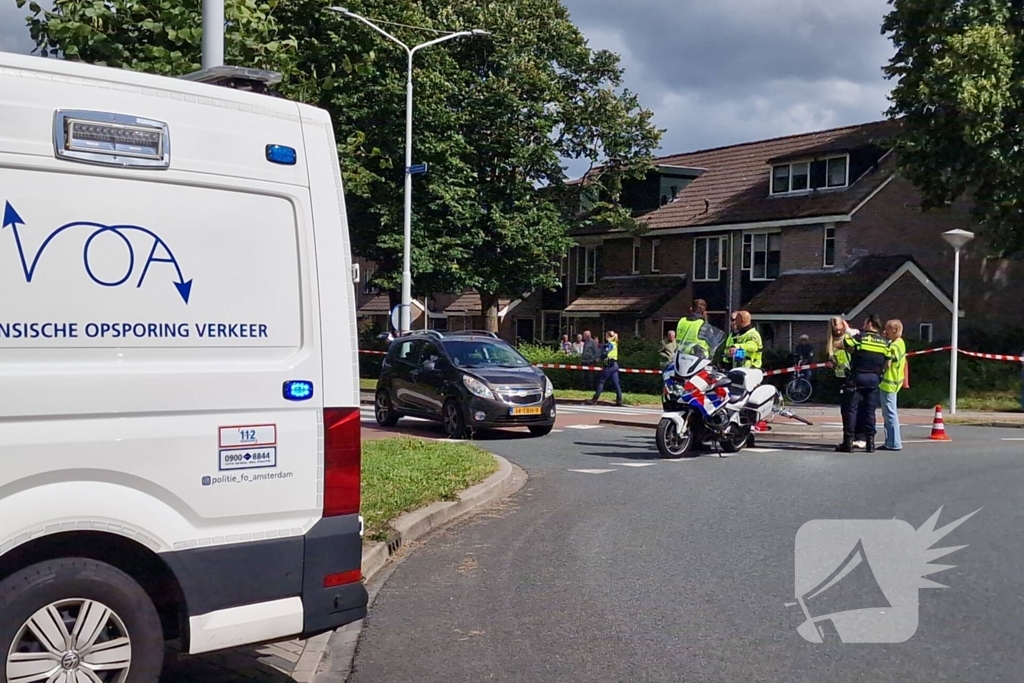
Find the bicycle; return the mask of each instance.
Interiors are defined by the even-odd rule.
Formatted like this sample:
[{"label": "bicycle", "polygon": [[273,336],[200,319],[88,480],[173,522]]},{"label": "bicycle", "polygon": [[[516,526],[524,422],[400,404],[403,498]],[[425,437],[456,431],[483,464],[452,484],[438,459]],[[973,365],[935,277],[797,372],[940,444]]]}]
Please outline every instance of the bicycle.
[{"label": "bicycle", "polygon": [[[801,404],[805,403],[810,399],[813,389],[812,385],[809,379],[810,375],[810,370],[802,370],[797,372],[793,379],[785,386],[785,396],[794,404]],[[806,364],[802,360],[797,365]]]}]

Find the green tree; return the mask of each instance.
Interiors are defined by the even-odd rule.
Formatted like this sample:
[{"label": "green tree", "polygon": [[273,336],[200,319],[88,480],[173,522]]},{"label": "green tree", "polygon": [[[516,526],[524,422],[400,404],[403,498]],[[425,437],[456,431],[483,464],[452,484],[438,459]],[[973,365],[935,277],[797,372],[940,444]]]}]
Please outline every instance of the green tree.
[{"label": "green tree", "polygon": [[[645,174],[661,135],[633,94],[621,89],[622,72],[617,55],[590,49],[559,0],[519,0],[514,3],[471,0],[352,0],[347,7],[384,25],[410,45],[435,37],[437,32],[483,27],[493,35],[451,42],[417,53],[415,68],[415,159],[430,164],[430,172],[414,182],[413,266],[415,294],[458,291],[467,286],[481,290],[490,327],[497,328],[497,299],[556,284],[557,265],[570,246],[569,233],[583,186],[565,183],[563,159],[586,159],[601,169],[596,179],[616,199],[623,179]],[[353,249],[379,264],[375,283],[396,294],[401,281],[406,53],[359,22],[328,12],[329,0],[293,0],[259,3],[248,0],[227,0],[226,61],[282,71],[282,93],[332,112],[346,184]],[[51,12],[32,5],[31,32],[41,50],[77,59],[171,75],[199,69],[201,33],[200,0],[157,5],[137,0],[58,0]],[[634,226],[629,215],[612,201],[588,218]]]},{"label": "green tree", "polygon": [[890,0],[892,9],[883,22],[882,32],[890,35],[897,51],[884,72],[895,81],[889,115],[903,122],[896,142],[902,173],[922,191],[924,209],[940,207],[962,197],[973,199],[975,216],[993,247],[1011,252],[1024,247],[1024,194],[1021,182],[1024,171],[1024,0]]}]

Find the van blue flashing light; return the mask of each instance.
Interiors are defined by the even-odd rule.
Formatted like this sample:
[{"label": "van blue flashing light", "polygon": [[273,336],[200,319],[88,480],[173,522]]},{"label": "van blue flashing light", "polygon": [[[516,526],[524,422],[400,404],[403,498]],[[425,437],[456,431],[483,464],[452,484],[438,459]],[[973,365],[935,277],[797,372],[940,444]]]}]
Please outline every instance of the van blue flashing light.
[{"label": "van blue flashing light", "polygon": [[288,381],[284,383],[283,391],[283,395],[286,400],[295,401],[304,401],[312,398],[314,390],[313,383],[309,381]]},{"label": "van blue flashing light", "polygon": [[296,149],[288,146],[271,144],[266,146],[266,156],[267,160],[273,163],[285,165],[295,165],[297,161],[297,154]]}]

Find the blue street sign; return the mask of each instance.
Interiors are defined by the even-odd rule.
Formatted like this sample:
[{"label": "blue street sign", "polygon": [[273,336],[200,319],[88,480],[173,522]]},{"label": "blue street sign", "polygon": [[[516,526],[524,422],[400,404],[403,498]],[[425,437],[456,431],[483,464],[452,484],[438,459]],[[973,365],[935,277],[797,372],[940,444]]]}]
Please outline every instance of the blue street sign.
[{"label": "blue street sign", "polygon": [[416,175],[425,174],[428,169],[428,164],[423,163],[421,164],[416,164],[408,167],[407,172],[411,175]]}]

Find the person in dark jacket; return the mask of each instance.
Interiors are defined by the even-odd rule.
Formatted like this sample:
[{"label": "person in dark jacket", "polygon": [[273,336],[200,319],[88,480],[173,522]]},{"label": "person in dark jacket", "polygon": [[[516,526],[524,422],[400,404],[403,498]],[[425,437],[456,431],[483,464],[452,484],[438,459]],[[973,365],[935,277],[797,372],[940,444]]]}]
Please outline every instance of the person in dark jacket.
[{"label": "person in dark jacket", "polygon": [[[585,330],[583,334],[583,349],[581,355],[581,364],[585,366],[597,366],[600,359],[600,348],[596,339],[594,339],[590,330]],[[584,371],[584,386],[589,390],[595,390],[598,379],[593,371]]]}]

